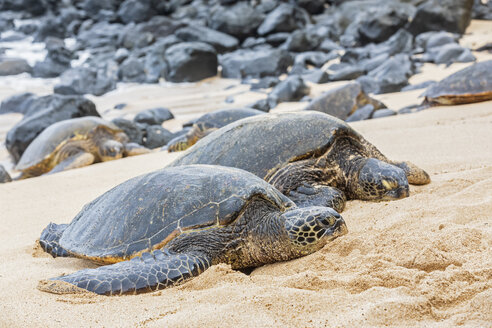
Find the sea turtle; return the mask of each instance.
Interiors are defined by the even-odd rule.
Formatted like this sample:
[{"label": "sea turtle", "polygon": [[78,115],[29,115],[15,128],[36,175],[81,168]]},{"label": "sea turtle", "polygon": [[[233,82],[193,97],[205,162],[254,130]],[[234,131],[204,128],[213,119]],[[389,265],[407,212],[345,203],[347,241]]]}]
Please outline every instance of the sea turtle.
[{"label": "sea turtle", "polygon": [[331,208],[323,207],[297,208],[294,203],[265,181],[243,170],[218,166],[193,165],[174,168],[166,168],[131,179],[113,188],[86,205],[70,224],[49,224],[42,233],[39,242],[43,249],[54,256],[71,256],[88,259],[104,264],[113,264],[93,269],[87,269],[41,282],[38,289],[55,293],[69,293],[80,288],[99,294],[109,295],[150,291],[164,288],[198,275],[213,264],[228,263],[234,268],[248,268],[279,261],[284,261],[309,254],[323,247],[326,243],[347,232],[346,225],[340,215]]},{"label": "sea turtle", "polygon": [[426,184],[430,182],[429,174],[409,162],[395,162],[388,159],[376,148],[346,123],[330,115],[313,111],[267,114],[243,119],[230,124],[212,133],[189,149],[167,166],[174,166],[194,164],[213,164],[240,168],[250,172],[264,179],[293,200],[299,206],[316,205],[332,207],[342,212],[346,198],[378,201],[403,198],[409,195],[408,182],[415,184]]},{"label": "sea turtle", "polygon": [[422,95],[425,96],[424,105],[453,105],[471,103],[484,101],[492,99],[492,59],[474,64],[455,73],[447,77],[441,81],[429,87]]},{"label": "sea turtle", "polygon": [[200,139],[212,132],[228,124],[243,118],[261,114],[265,112],[250,108],[236,108],[234,109],[223,109],[210,112],[201,116],[194,122],[190,131],[183,135],[177,137],[169,142],[167,148],[169,152],[182,151],[192,146]]},{"label": "sea turtle", "polygon": [[16,166],[16,170],[22,171],[20,179],[38,176],[48,172],[53,173],[89,165],[95,162],[107,161],[120,158],[124,155],[128,156],[146,153],[151,150],[134,143],[127,143],[128,139],[125,133],[114,124],[97,117],[88,116],[84,117],[65,120],[52,124],[34,139],[23,154]]}]

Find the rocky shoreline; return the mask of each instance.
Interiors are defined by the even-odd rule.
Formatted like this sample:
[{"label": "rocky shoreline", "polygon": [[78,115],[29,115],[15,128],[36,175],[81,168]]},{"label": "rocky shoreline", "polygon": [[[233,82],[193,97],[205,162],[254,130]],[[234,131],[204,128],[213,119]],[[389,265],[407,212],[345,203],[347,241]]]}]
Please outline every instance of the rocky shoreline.
[{"label": "rocky shoreline", "polygon": [[[470,48],[458,44],[472,18],[490,19],[492,8],[491,2],[442,0],[438,1],[408,0],[362,1],[219,1],[187,0],[163,2],[126,0],[86,1],[45,1],[9,0],[1,3],[0,24],[0,44],[15,45],[32,40],[34,45],[44,44],[44,51],[29,59],[0,54],[0,75],[30,74],[33,79],[44,79],[53,86],[53,93],[41,96],[28,92],[1,99],[0,114],[19,113],[25,116],[5,136],[5,145],[14,162],[18,161],[30,142],[47,127],[62,120],[86,116],[101,116],[101,108],[97,108],[92,100],[117,88],[118,83],[154,84],[166,82],[181,83],[195,82],[212,77],[238,79],[259,95],[259,100],[238,106],[234,94],[226,98],[223,108],[252,108],[267,112],[286,102],[302,102],[305,110],[318,110],[350,122],[418,111],[425,108],[419,104],[391,108],[373,96],[394,92],[425,89],[438,82],[431,79],[411,86],[409,79],[420,72],[427,63],[448,65],[475,61],[476,57]],[[142,113],[133,118],[123,117],[126,103],[115,104],[113,111],[124,110],[112,122],[124,131],[132,142],[154,149],[165,147],[170,141],[186,134],[193,122],[184,122],[183,128],[171,131],[163,127],[163,123],[175,117],[163,101],[161,107],[139,109]],[[316,86],[342,82],[346,83],[321,94],[312,91]],[[8,46],[2,52],[12,53]]]}]

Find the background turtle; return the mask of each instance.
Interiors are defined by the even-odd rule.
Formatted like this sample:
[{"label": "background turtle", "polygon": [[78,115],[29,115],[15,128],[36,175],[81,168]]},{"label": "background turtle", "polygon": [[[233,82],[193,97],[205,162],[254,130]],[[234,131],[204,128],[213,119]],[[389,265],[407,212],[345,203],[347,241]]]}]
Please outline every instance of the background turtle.
[{"label": "background turtle", "polygon": [[23,154],[15,169],[22,171],[21,179],[41,175],[48,172],[53,173],[74,168],[86,166],[96,162],[107,161],[120,158],[124,155],[128,156],[146,153],[151,151],[141,146],[133,143],[128,143],[128,138],[125,133],[115,125],[100,118],[89,116],[88,117],[76,118],[62,121],[52,124],[34,139]]},{"label": "background turtle", "polygon": [[319,249],[331,240],[347,231],[344,221],[333,209],[324,207],[297,208],[294,203],[270,185],[252,174],[242,170],[217,166],[197,165],[163,169],[131,179],[110,190],[86,205],[70,224],[49,224],[41,234],[40,244],[44,250],[55,256],[72,256],[89,259],[104,264],[122,262],[93,269],[87,269],[42,282],[38,288],[47,292],[62,293],[74,291],[73,285],[100,294],[117,294],[149,291],[167,287],[197,275],[215,263],[229,263],[234,268],[253,267],[272,262],[287,260],[309,254]]},{"label": "background turtle", "polygon": [[228,125],[212,133],[200,141],[169,165],[174,166],[193,164],[213,164],[240,168],[248,171],[266,180],[301,206],[313,205],[330,206],[339,211],[343,210],[345,197],[351,199],[374,200],[385,200],[398,199],[409,195],[408,182],[415,184],[425,184],[431,182],[428,174],[409,162],[393,162],[386,158],[379,150],[343,121],[327,114],[311,111],[293,113],[267,114],[243,119]]},{"label": "background turtle", "polygon": [[423,96],[425,96],[424,104],[431,105],[453,105],[471,103],[484,101],[492,99],[492,59],[474,64],[455,73],[447,77],[441,81],[431,86],[424,92]]},{"label": "background turtle", "polygon": [[171,152],[182,151],[192,146],[200,139],[212,132],[228,124],[238,120],[244,118],[261,114],[265,112],[250,108],[237,108],[235,109],[226,109],[218,110],[205,114],[197,119],[193,124],[191,130],[184,135],[175,138],[168,143],[168,151]]}]

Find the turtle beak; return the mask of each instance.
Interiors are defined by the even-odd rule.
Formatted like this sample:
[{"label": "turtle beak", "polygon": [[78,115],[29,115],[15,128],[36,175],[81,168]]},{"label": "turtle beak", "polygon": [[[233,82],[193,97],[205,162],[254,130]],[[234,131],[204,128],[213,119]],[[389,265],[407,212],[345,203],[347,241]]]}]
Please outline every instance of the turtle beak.
[{"label": "turtle beak", "polygon": [[387,192],[386,195],[387,195],[387,199],[391,200],[394,199],[400,199],[404,198],[409,197],[409,186],[407,185],[402,187],[401,187]]},{"label": "turtle beak", "polygon": [[342,236],[348,233],[348,229],[344,220],[340,215],[336,219],[334,224],[328,229],[326,231],[324,235],[327,236],[331,237],[331,241],[332,240],[340,236]]}]

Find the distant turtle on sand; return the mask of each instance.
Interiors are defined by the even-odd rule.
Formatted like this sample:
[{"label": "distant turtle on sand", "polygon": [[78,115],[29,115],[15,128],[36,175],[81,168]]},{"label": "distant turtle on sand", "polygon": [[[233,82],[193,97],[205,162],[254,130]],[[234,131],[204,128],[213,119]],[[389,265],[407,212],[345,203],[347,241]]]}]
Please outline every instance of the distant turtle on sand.
[{"label": "distant turtle on sand", "polygon": [[89,165],[95,162],[107,161],[120,158],[124,155],[129,156],[150,152],[148,149],[137,144],[129,143],[127,135],[115,125],[98,117],[86,116],[88,117],[76,118],[62,121],[52,124],[34,139],[23,154],[15,169],[23,172],[19,178],[20,179],[38,176],[47,173],[53,173]]},{"label": "distant turtle on sand", "polygon": [[118,263],[93,269],[86,269],[68,275],[41,281],[38,289],[54,293],[72,293],[83,289],[100,294],[110,295],[153,291],[177,284],[200,274],[212,265],[219,263],[228,263],[234,268],[256,267],[268,263],[293,259],[315,252],[337,237],[348,232],[345,223],[340,215],[331,208],[323,207],[297,208],[294,203],[269,184],[250,173],[239,169],[204,165],[195,165],[173,168],[166,168],[128,180],[105,193],[86,205],[70,224],[49,224],[42,233],[39,242],[43,249],[54,256],[71,256],[88,259],[104,264]]},{"label": "distant turtle on sand", "polygon": [[492,99],[492,59],[474,64],[451,75],[439,82],[429,87],[422,95],[425,96],[424,105],[428,105],[432,106],[439,105],[454,105],[486,101]]},{"label": "distant turtle on sand", "polygon": [[429,174],[409,162],[397,162],[387,159],[379,150],[343,121],[329,115],[313,111],[292,113],[266,114],[236,121],[212,133],[200,141],[169,165],[174,166],[194,164],[213,164],[240,168],[250,172],[264,179],[290,198],[299,206],[329,206],[339,211],[343,210],[346,198],[379,201],[403,198],[409,195],[409,182],[413,184],[426,184],[430,182]]},{"label": "distant turtle on sand", "polygon": [[265,112],[250,108],[237,108],[235,109],[226,109],[218,110],[205,114],[197,119],[194,123],[190,131],[184,135],[177,137],[169,142],[167,148],[169,152],[183,151],[195,144],[200,139],[212,132],[228,124],[243,118],[261,114]]}]

